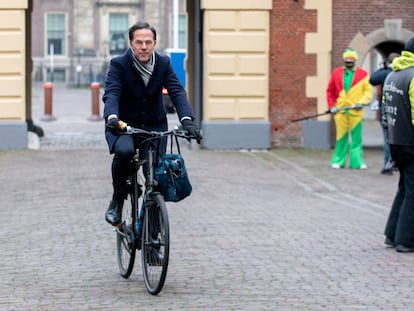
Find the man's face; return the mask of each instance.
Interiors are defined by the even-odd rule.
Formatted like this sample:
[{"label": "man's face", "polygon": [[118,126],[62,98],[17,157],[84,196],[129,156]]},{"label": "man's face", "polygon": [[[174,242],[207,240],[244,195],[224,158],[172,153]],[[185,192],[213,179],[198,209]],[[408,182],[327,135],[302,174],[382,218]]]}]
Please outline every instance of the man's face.
[{"label": "man's face", "polygon": [[149,29],[137,29],[133,34],[133,38],[130,42],[130,46],[131,46],[134,53],[139,62],[143,63],[147,63],[150,59],[155,47],[156,43],[154,39],[152,31]]},{"label": "man's face", "polygon": [[354,67],[355,63],[355,60],[352,58],[348,58],[350,59],[344,59],[344,65],[346,69],[350,70]]}]

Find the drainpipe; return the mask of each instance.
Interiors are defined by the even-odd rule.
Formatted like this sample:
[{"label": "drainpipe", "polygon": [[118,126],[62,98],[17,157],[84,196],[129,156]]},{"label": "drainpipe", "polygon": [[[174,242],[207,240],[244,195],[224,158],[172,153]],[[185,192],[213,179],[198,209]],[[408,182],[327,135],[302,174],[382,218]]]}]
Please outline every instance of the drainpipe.
[{"label": "drainpipe", "polygon": [[27,127],[28,131],[36,133],[40,137],[44,136],[44,132],[42,128],[34,124],[32,118],[32,85],[31,76],[33,68],[32,56],[31,51],[31,16],[33,9],[33,0],[28,0],[28,7],[25,14],[25,26],[26,30],[25,43],[25,68],[26,74],[25,81],[26,113],[26,119]]}]

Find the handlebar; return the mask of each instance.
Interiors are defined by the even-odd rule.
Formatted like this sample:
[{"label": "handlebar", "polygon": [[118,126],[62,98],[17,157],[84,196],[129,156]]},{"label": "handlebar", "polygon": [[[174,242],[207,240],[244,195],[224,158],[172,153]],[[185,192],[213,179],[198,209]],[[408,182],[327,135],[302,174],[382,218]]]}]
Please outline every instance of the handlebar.
[{"label": "handlebar", "polygon": [[121,131],[121,133],[123,133],[139,137],[146,138],[158,138],[166,136],[170,136],[174,135],[178,137],[184,138],[188,140],[193,139],[197,139],[191,135],[185,130],[177,126],[172,130],[166,131],[149,131],[139,128],[138,128],[128,125],[125,124],[122,128],[120,125]]}]

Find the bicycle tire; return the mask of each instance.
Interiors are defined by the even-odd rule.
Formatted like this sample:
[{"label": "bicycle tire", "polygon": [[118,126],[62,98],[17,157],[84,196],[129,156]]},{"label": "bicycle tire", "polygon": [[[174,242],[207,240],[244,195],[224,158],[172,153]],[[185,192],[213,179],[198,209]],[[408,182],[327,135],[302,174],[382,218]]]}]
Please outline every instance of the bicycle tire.
[{"label": "bicycle tire", "polygon": [[157,295],[162,289],[164,285],[168,268],[170,242],[168,214],[164,199],[160,193],[154,193],[146,202],[142,232],[141,251],[141,258],[144,281],[148,292],[153,295]]},{"label": "bicycle tire", "polygon": [[133,270],[135,259],[136,252],[135,237],[135,227],[134,227],[137,215],[135,204],[135,195],[133,191],[129,192],[125,200],[122,212],[122,226],[118,230],[117,235],[117,252],[118,264],[121,276],[125,278],[129,278]]}]

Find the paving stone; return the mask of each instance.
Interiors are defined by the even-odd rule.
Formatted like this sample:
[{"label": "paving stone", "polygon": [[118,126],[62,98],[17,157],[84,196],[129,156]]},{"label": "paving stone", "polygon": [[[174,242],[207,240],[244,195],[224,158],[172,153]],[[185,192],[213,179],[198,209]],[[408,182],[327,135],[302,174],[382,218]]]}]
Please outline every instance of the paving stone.
[{"label": "paving stone", "polygon": [[[35,122],[42,125],[45,131],[38,150],[0,151],[1,214],[5,222],[0,228],[1,261],[0,270],[0,310],[307,310],[412,310],[414,306],[412,291],[414,285],[413,254],[401,254],[383,244],[383,230],[398,182],[398,173],[391,176],[380,175],[382,152],[377,148],[366,148],[365,153],[368,169],[363,171],[345,169],[332,171],[329,166],[330,150],[278,149],[262,152],[218,151],[183,147],[183,152],[194,189],[192,195],[181,203],[168,203],[171,235],[171,258],[165,287],[157,297],[149,295],[144,287],[139,254],[130,279],[123,279],[118,273],[115,234],[103,217],[111,195],[110,163],[112,159],[107,150],[103,136],[103,121],[87,121],[88,108],[79,104],[88,102],[88,90],[58,89],[54,97],[57,101],[56,121],[44,122],[39,121],[41,109],[35,108]],[[41,88],[33,91],[35,105],[40,106]]]}]

